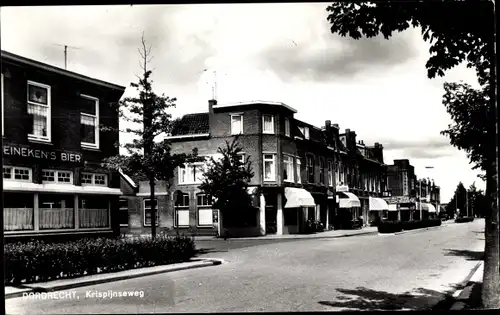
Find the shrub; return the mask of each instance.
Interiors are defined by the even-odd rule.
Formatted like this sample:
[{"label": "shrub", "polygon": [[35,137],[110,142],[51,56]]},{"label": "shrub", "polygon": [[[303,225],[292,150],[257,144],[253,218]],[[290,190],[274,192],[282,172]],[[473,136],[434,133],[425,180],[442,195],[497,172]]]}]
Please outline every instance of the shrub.
[{"label": "shrub", "polygon": [[26,242],[9,243],[4,246],[4,258],[6,270],[5,284],[16,284],[55,280],[55,279],[76,277],[104,272],[112,272],[135,268],[175,263],[190,260],[195,254],[195,248],[194,241],[190,238],[182,236],[171,237],[165,236],[160,236],[154,239],[146,238],[114,239],[109,238],[85,239],[61,243],[49,243],[38,240]]},{"label": "shrub", "polygon": [[455,219],[455,222],[458,223],[463,223],[470,222],[474,221],[474,217],[459,217]]},{"label": "shrub", "polygon": [[382,221],[378,226],[378,232],[381,233],[394,233],[402,231],[402,225],[401,221]]}]

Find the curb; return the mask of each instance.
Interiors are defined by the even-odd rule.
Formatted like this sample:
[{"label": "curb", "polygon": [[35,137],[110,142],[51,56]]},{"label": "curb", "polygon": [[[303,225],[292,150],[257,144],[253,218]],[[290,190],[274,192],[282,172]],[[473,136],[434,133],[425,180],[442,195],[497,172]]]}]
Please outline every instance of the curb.
[{"label": "curb", "polygon": [[351,234],[347,234],[331,236],[320,236],[322,235],[311,237],[305,237],[307,236],[302,237],[298,236],[298,237],[283,238],[279,237],[268,238],[264,237],[252,237],[248,238],[244,237],[238,238],[239,237],[232,238],[228,238],[225,240],[222,238],[200,239],[195,238],[195,242],[212,241],[237,241],[260,240],[297,240],[318,239],[322,239],[337,238],[357,236],[364,235],[377,234],[377,231],[369,231],[371,232],[366,232]]},{"label": "curb", "polygon": [[417,229],[410,230],[398,232],[394,233],[396,235],[408,233],[416,233],[429,230],[433,230],[438,229],[443,227],[443,225],[440,226],[432,227]]},{"label": "curb", "polygon": [[451,310],[463,310],[467,306],[467,302],[470,298],[473,287],[478,283],[475,281],[471,281],[472,278],[478,278],[483,279],[479,272],[481,265],[485,262],[480,261],[471,271],[466,279],[462,283],[461,287],[464,287],[458,290],[453,293],[453,297],[455,301],[450,309]]},{"label": "curb", "polygon": [[[215,266],[224,263],[224,260],[215,258],[194,258],[188,262],[202,262],[201,264],[186,266],[180,266],[164,270],[146,271],[141,273],[126,275],[118,275],[114,277],[109,277],[102,279],[91,279],[79,281],[77,277],[74,283],[63,284],[44,287],[37,287],[36,283],[29,285],[24,285],[24,290],[5,294],[5,299],[19,297],[26,293],[36,292],[37,293],[58,291],[81,287],[85,286],[94,285],[110,282],[119,281],[164,273],[165,273],[211,266]],[[128,269],[131,270],[139,270],[137,269]]]}]

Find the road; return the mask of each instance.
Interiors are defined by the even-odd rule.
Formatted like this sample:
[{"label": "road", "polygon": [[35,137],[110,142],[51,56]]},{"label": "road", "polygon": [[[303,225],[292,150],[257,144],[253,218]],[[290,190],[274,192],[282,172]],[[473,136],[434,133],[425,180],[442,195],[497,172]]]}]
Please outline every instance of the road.
[{"label": "road", "polygon": [[[471,223],[453,224],[438,229],[398,235],[372,235],[343,238],[299,240],[248,246],[229,245],[223,242],[214,242],[207,247],[220,246],[219,250],[209,252],[204,256],[224,258],[227,262],[218,266],[174,272],[74,289],[76,298],[55,300],[29,300],[23,297],[6,300],[6,309],[8,314],[71,314],[92,313],[221,312],[244,311],[248,312],[267,311],[323,311],[396,309],[419,310],[431,307],[443,299],[445,293],[463,280],[477,263],[484,248],[484,220],[477,220]],[[86,297],[86,291],[102,291],[144,290],[144,298],[136,297],[105,299]]]}]

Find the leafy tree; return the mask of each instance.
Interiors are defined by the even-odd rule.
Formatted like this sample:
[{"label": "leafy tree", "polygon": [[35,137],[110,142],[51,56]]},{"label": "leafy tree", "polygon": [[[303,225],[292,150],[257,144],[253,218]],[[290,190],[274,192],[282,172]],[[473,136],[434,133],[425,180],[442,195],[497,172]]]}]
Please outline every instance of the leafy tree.
[{"label": "leafy tree", "polygon": [[[130,125],[141,126],[136,128],[128,127],[120,131],[134,135],[136,139],[121,146],[127,149],[128,155],[119,155],[107,158],[102,163],[104,167],[115,171],[121,170],[130,175],[142,175],[149,181],[150,191],[150,199],[155,201],[155,184],[157,180],[164,180],[168,182],[174,175],[174,170],[179,166],[187,162],[198,161],[197,150],[193,149],[192,154],[172,154],[169,141],[155,141],[156,137],[170,133],[176,122],[166,110],[175,106],[176,98],[156,94],[153,90],[151,77],[152,71],[148,69],[148,64],[151,60],[151,46],[147,47],[143,34],[141,41],[142,45],[139,51],[141,58],[142,76],[137,76],[139,82],[130,84],[137,90],[138,96],[123,98],[116,109],[119,113],[120,118]],[[152,202],[151,209],[151,223],[152,237],[156,237],[156,205]],[[101,128],[108,131],[113,128],[105,127]]]},{"label": "leafy tree", "polygon": [[466,193],[467,191],[465,187],[461,181],[457,186],[454,195],[450,201],[449,202],[447,208],[447,214],[452,215],[456,214],[456,210],[459,209],[460,211],[460,215],[462,216],[466,216]]},{"label": "leafy tree", "polygon": [[[451,144],[463,149],[468,148],[469,157],[486,172],[486,196],[490,211],[486,212],[485,241],[485,258],[482,299],[484,306],[488,308],[500,308],[500,252],[499,215],[497,201],[497,190],[498,158],[496,154],[497,113],[495,103],[495,52],[494,48],[495,40],[494,23],[495,9],[493,1],[410,1],[395,1],[393,2],[335,3],[327,7],[329,14],[327,18],[331,25],[331,32],[343,36],[359,39],[363,36],[372,37],[382,34],[388,40],[394,32],[401,32],[411,27],[420,28],[423,39],[431,44],[429,58],[426,64],[429,79],[444,75],[446,71],[464,62],[476,72],[481,89],[473,93],[469,89],[464,100],[470,100],[474,104],[472,113],[475,117],[481,114],[480,102],[482,94],[486,114],[483,120],[464,120],[470,110],[462,104],[453,104],[451,99],[444,102],[447,108],[457,106],[463,108],[451,110],[457,113],[454,119],[457,126],[453,131],[454,137]],[[449,84],[444,88],[452,92],[468,88],[463,85]],[[474,144],[478,139],[471,137],[479,130],[487,130],[480,138],[485,140],[479,145]],[[464,130],[469,133],[460,135]]]},{"label": "leafy tree", "polygon": [[226,146],[217,148],[221,159],[211,157],[206,170],[203,175],[204,178],[202,184],[198,187],[208,195],[215,199],[214,207],[219,209],[223,217],[232,216],[231,214],[236,212],[245,211],[251,207],[251,198],[247,191],[248,185],[254,175],[251,164],[250,157],[246,157],[245,161],[241,160],[242,149],[236,136],[232,142],[226,141]]}]

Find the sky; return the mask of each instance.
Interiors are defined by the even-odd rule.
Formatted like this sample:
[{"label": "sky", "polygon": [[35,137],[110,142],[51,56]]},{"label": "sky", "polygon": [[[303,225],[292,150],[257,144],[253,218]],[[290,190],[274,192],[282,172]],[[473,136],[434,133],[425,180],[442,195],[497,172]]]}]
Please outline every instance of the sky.
[{"label": "sky", "polygon": [[[467,187],[475,181],[477,188],[484,189],[485,185],[473,170],[465,153],[451,146],[448,138],[439,134],[452,122],[441,102],[444,82],[464,81],[477,87],[476,73],[462,65],[451,70],[442,78],[428,79],[425,64],[429,56],[429,44],[423,41],[417,28],[395,34],[389,41],[382,37],[354,40],[331,34],[327,19],[326,3],[283,3],[279,4],[226,4],[113,6],[1,7],[1,44],[3,50],[64,68],[64,45],[68,45],[68,70],[128,87],[124,96],[134,95],[135,89],[129,87],[141,70],[138,49],[143,31],[153,57],[149,65],[153,72],[153,87],[156,92],[177,98],[176,107],[171,112],[174,117],[189,113],[206,112],[216,83],[216,97],[219,104],[257,100],[284,102],[297,110],[296,118],[319,127],[324,126],[326,119],[339,124],[341,131],[348,129],[356,131],[358,139],[370,146],[379,141],[384,147],[385,164],[392,164],[393,159],[409,159],[419,178],[433,178],[441,188],[441,203],[448,203],[460,180]],[[121,134],[120,142],[128,141],[130,137]]]}]

